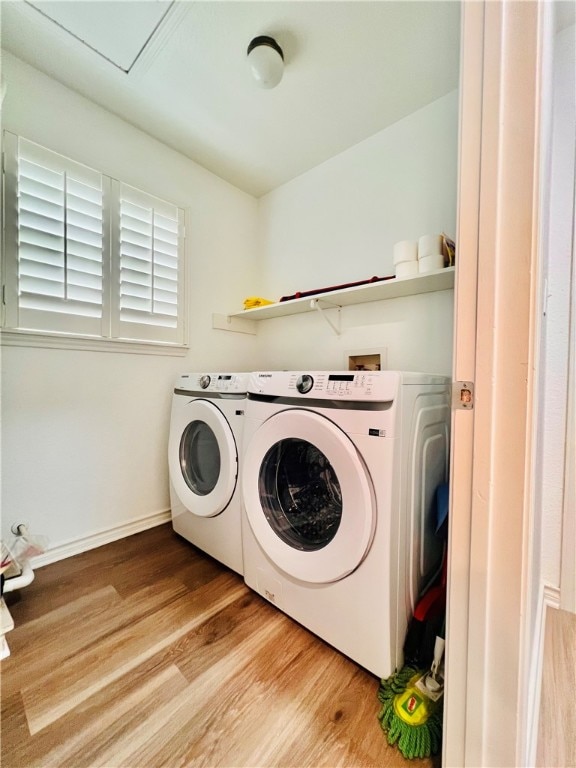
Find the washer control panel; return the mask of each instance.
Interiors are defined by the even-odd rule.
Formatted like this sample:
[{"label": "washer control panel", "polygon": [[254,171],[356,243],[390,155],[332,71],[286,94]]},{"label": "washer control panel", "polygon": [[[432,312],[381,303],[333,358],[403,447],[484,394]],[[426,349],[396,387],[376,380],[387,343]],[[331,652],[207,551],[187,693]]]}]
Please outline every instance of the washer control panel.
[{"label": "washer control panel", "polygon": [[[301,394],[313,393],[314,397],[328,398],[358,399],[358,397],[363,398],[372,394],[374,390],[374,379],[373,372],[364,372],[336,373],[325,372],[314,374],[302,374],[297,377],[295,385],[297,390]],[[289,382],[289,389],[293,385],[292,378]]]},{"label": "washer control panel", "polygon": [[371,401],[388,402],[396,398],[401,381],[401,373],[394,371],[284,371],[256,372],[252,374],[248,391],[253,394],[280,397],[293,397],[299,399],[358,401]]},{"label": "washer control panel", "polygon": [[247,392],[249,374],[245,373],[191,373],[179,375],[175,389],[188,392],[211,392],[237,394]]}]

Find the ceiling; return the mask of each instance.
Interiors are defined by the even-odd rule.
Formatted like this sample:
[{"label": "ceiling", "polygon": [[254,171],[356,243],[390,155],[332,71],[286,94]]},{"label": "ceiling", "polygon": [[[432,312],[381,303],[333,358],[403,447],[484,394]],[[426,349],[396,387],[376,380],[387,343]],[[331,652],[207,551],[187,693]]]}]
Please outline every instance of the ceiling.
[{"label": "ceiling", "polygon": [[[2,48],[112,112],[240,188],[257,197],[309,170],[458,87],[460,6],[455,0],[374,0],[288,0],[124,0],[2,1]],[[246,55],[247,44],[257,35],[272,35],[283,49],[286,67],[281,83],[271,91],[259,88],[251,77]]]}]

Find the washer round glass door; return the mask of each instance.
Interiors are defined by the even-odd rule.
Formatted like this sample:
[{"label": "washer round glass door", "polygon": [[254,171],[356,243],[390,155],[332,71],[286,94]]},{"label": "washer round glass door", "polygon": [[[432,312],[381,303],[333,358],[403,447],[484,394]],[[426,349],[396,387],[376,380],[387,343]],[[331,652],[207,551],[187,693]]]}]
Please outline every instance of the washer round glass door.
[{"label": "washer round glass door", "polygon": [[260,500],[265,517],[273,530],[283,541],[296,549],[304,551],[318,551],[328,544],[336,534],[342,518],[342,490],[334,469],[322,451],[313,444],[303,439],[291,437],[277,441],[267,452],[260,466],[259,488]]},{"label": "washer round glass door", "polygon": [[197,399],[183,404],[176,400],[173,407],[171,430],[169,442],[169,457],[170,479],[180,500],[193,514],[203,517],[210,517],[221,513],[228,505],[236,487],[238,468],[237,448],[230,425],[218,407],[208,400]]},{"label": "washer round glass door", "polygon": [[301,409],[286,409],[268,419],[254,432],[243,459],[243,490],[246,513],[253,532],[260,545],[274,564],[293,577],[312,583],[327,583],[343,578],[355,569],[365,556],[372,540],[375,526],[374,492],[366,466],[350,438],[330,420],[314,412]]}]

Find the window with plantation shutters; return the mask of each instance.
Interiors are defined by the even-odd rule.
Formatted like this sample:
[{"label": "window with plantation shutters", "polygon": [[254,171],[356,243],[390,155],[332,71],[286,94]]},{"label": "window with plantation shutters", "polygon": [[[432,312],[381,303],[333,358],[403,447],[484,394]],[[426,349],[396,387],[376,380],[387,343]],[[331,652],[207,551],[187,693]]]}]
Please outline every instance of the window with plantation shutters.
[{"label": "window with plantation shutters", "polygon": [[101,174],[20,138],[8,135],[6,143],[13,151],[6,155],[7,201],[6,217],[14,234],[6,239],[6,248],[14,281],[11,287],[17,296],[17,304],[11,308],[11,319],[17,328],[98,335],[102,335],[103,309],[103,277],[107,259],[105,253],[105,179]]},{"label": "window with plantation shutters", "polygon": [[107,176],[24,139],[5,132],[4,141],[5,204],[4,209],[5,250],[4,267],[4,327],[20,332],[58,334],[102,339],[180,345],[184,344],[182,279],[184,211],[176,206]]},{"label": "window with plantation shutters", "polygon": [[114,335],[141,338],[150,334],[150,326],[154,327],[154,338],[169,340],[178,329],[179,283],[179,245],[183,223],[183,212],[175,206],[122,183],[115,183],[114,196],[118,199],[119,211],[119,258],[117,264],[117,276],[114,282],[117,291],[114,300],[118,310],[113,325]]}]

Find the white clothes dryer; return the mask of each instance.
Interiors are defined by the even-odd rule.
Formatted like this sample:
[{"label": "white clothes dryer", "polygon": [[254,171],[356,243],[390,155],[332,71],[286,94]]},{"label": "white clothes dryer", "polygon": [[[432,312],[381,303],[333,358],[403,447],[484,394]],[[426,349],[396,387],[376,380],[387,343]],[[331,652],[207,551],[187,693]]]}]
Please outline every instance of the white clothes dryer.
[{"label": "white clothes dryer", "polygon": [[173,394],[168,452],[169,456],[170,495],[173,528],[179,534],[205,552],[238,573],[243,574],[243,563],[241,537],[241,499],[239,477],[239,458],[246,401],[248,373],[190,373],[179,376]]},{"label": "white clothes dryer", "polygon": [[247,585],[330,644],[379,677],[388,677],[403,661],[402,650],[406,629],[425,576],[442,562],[443,543],[434,536],[434,500],[436,488],[448,479],[450,392],[446,377],[419,373],[363,372],[261,372],[251,374],[245,423],[242,479],[245,521],[243,528],[244,575]]}]

